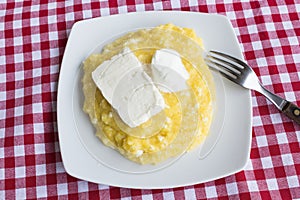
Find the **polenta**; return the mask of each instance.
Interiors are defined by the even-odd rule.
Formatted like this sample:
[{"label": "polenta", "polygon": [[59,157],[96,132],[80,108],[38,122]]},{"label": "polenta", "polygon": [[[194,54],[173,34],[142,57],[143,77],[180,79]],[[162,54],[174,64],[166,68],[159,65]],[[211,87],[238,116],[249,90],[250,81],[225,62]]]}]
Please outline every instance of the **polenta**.
[{"label": "polenta", "polygon": [[[142,164],[155,164],[180,155],[183,153],[196,147],[203,141],[208,134],[213,115],[214,87],[212,76],[201,56],[203,48],[201,39],[195,33],[192,29],[182,28],[171,24],[167,24],[148,29],[144,29],[129,33],[115,40],[104,47],[101,53],[90,55],[84,62],[83,68],[84,72],[82,80],[85,99],[83,109],[89,116],[92,123],[96,129],[96,136],[106,145],[117,150],[125,157],[135,162]],[[187,82],[190,90],[171,93],[161,92],[165,102],[166,106],[163,111],[137,127],[133,128],[126,125],[103,96],[92,80],[91,74],[100,64],[121,52],[125,48],[129,48],[142,63],[147,67],[151,62],[152,57],[157,49],[171,49],[179,53],[183,64],[189,74],[189,78]]]}]

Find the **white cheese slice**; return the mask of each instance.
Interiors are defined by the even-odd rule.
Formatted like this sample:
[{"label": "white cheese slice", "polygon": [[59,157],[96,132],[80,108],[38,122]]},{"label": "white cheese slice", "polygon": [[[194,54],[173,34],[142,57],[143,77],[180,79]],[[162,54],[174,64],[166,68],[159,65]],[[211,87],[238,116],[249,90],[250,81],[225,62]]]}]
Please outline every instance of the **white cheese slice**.
[{"label": "white cheese slice", "polygon": [[158,87],[161,91],[169,93],[170,92],[175,92],[184,90],[188,89],[186,82],[189,78],[189,74],[185,68],[183,64],[180,56],[179,53],[173,50],[169,49],[161,49],[156,51],[152,59],[151,67],[152,71],[152,78],[154,82],[158,85]]},{"label": "white cheese slice", "polygon": [[92,73],[92,78],[96,85],[100,90],[106,99],[117,112],[124,123],[131,127],[136,127],[145,122],[164,109],[165,105],[164,99],[150,78],[143,69],[142,65],[133,53],[127,47],[123,52],[113,57],[109,60],[104,62],[95,69]]}]

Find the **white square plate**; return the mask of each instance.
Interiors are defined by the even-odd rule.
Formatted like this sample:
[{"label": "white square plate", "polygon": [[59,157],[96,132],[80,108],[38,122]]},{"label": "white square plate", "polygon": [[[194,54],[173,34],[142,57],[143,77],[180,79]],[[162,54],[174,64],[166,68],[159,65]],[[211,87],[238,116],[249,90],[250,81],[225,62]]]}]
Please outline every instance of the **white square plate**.
[{"label": "white square plate", "polygon": [[[63,163],[67,173],[75,177],[92,182],[130,188],[167,188],[183,186],[209,181],[233,174],[243,169],[249,157],[251,143],[252,109],[250,91],[242,88],[225,79],[220,78],[218,74],[213,73],[216,86],[216,110],[209,136],[202,147],[185,154],[169,166],[156,170],[151,170],[151,166],[148,166],[149,171],[145,173],[132,173],[114,169],[108,166],[105,160],[98,160],[99,156],[103,156],[115,164],[121,162],[122,157],[113,150],[104,146],[94,135],[95,131],[86,114],[82,111],[83,99],[81,80],[82,75],[81,66],[83,60],[93,51],[101,49],[104,44],[125,33],[139,29],[152,27],[163,24],[172,23],[178,26],[192,28],[203,39],[204,45],[207,50],[213,49],[230,54],[238,58],[243,59],[235,34],[229,20],[223,16],[189,12],[171,11],[152,11],[154,12],[135,13],[90,19],[75,23],[70,33],[66,47],[60,71],[58,91],[57,109],[59,140]],[[130,171],[140,168],[137,164],[133,164]]]}]

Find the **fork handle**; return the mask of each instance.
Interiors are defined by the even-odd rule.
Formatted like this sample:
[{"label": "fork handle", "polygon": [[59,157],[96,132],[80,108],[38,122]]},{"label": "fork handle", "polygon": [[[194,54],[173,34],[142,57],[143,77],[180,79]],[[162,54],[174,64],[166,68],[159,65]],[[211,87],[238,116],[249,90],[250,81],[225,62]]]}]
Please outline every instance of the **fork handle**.
[{"label": "fork handle", "polygon": [[281,111],[288,117],[298,124],[300,125],[300,108],[296,105],[280,97],[266,89],[265,87],[260,84],[259,83],[260,87],[259,90],[255,90],[257,91],[264,95],[266,97]]},{"label": "fork handle", "polygon": [[300,108],[296,105],[290,102],[286,102],[288,103],[283,107],[282,112],[291,119],[297,123],[300,124]]}]

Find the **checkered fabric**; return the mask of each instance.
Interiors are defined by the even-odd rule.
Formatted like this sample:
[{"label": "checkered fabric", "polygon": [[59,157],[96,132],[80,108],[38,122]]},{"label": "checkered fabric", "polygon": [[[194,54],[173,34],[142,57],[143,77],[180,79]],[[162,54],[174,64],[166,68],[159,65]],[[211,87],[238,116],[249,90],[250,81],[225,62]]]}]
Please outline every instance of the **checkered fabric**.
[{"label": "checkered fabric", "polygon": [[57,88],[60,65],[69,32],[74,22],[84,19],[121,13],[155,10],[179,10],[222,14],[230,19],[245,57],[266,87],[280,96],[300,105],[300,4],[299,0],[273,1],[265,1],[253,0],[249,2],[224,1],[218,0],[201,1],[167,0],[163,1],[151,0],[128,0],[58,1],[0,0],[0,199],[70,198],[93,199],[214,199],[300,199],[300,147],[300,127],[283,115],[264,97],[256,92],[252,92],[253,112],[253,124],[251,156],[245,169],[239,173],[207,183],[172,189],[148,190],[126,189],[91,183],[71,177],[64,170],[59,149],[56,114]]}]

